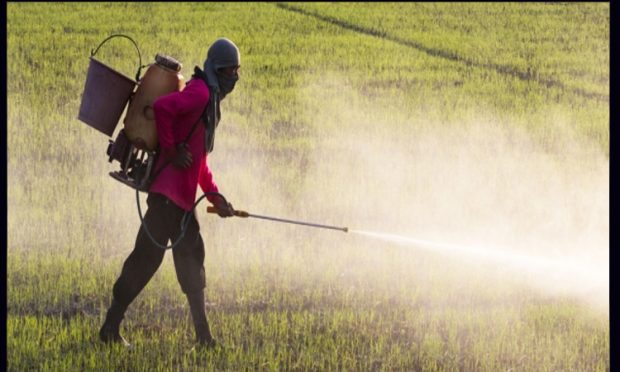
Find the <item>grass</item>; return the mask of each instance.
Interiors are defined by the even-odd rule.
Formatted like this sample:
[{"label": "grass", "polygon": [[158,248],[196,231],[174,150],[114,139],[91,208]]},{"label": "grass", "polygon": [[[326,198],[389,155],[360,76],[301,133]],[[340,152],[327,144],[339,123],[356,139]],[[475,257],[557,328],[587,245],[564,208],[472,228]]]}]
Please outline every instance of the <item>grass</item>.
[{"label": "grass", "polygon": [[[423,286],[414,286],[419,279],[409,271],[412,263],[419,263],[419,257],[364,257],[382,264],[379,269],[345,271],[344,262],[333,262],[325,273],[303,273],[303,263],[289,257],[281,258],[270,265],[249,263],[233,270],[225,264],[230,262],[216,255],[206,265],[210,274],[208,314],[216,336],[227,348],[221,351],[203,354],[191,352],[193,333],[186,303],[177,286],[169,259],[128,313],[123,332],[137,347],[131,352],[117,348],[109,348],[97,342],[96,333],[107,305],[107,297],[99,288],[111,286],[114,268],[120,267],[120,261],[37,259],[20,260],[12,255],[11,265],[21,268],[20,275],[14,274],[10,282],[8,330],[9,370],[29,368],[55,370],[88,369],[165,370],[209,367],[219,369],[329,369],[486,370],[509,369],[606,370],[609,348],[605,320],[596,318],[571,300],[534,300],[526,293],[516,296],[491,287],[481,277],[477,287],[458,289],[458,277],[434,268],[436,277]],[[83,273],[93,265],[110,267],[96,275]],[[364,266],[359,258],[347,260],[349,264]],[[234,272],[235,278],[222,277],[229,270]],[[28,277],[29,287],[19,283]]]},{"label": "grass", "polygon": [[[207,47],[219,35],[233,39],[242,52],[241,81],[223,104],[223,119],[210,163],[218,182],[237,207],[338,225],[339,221],[393,231],[409,223],[418,226],[448,217],[459,210],[451,204],[444,215],[440,196],[400,170],[399,156],[410,156],[418,170],[429,177],[437,170],[413,157],[420,152],[414,140],[441,128],[446,136],[438,145],[459,142],[448,135],[490,115],[499,129],[528,132],[533,146],[561,165],[572,148],[560,140],[569,132],[592,153],[609,158],[609,3],[446,4],[361,3],[7,3],[8,182],[7,370],[537,370],[609,370],[609,317],[590,310],[577,298],[537,291],[500,269],[463,271],[463,262],[359,237],[252,220],[221,221],[199,214],[207,251],[207,310],[215,335],[226,347],[218,352],[192,352],[193,332],[186,301],[176,280],[171,255],[167,254],[159,271],[129,309],[122,332],[136,347],[131,351],[101,345],[95,338],[110,300],[112,286],[132,246],[139,225],[133,191],[106,176],[112,166],[105,161],[106,137],[76,120],[90,53],[108,34],[123,33],[137,40],[145,64],[159,52],[181,59],[186,79],[204,59]],[[136,74],[137,54],[128,40],[116,39],[103,46],[97,56],[130,77]],[[437,203],[437,215],[419,216],[420,205],[408,205],[409,193]],[[572,226],[586,230],[593,226],[576,219]],[[516,203],[508,206],[514,215],[526,207]],[[387,153],[393,161],[374,166]],[[407,215],[396,224],[389,214]],[[533,217],[528,231],[540,228]],[[391,144],[374,153],[381,141]]]}]

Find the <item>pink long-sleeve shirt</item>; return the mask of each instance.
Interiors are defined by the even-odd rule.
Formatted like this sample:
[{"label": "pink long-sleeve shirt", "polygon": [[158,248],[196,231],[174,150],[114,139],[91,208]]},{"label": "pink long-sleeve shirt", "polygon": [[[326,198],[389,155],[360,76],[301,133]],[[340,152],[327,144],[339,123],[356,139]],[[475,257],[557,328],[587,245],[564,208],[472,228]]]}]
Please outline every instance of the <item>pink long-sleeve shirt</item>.
[{"label": "pink long-sleeve shirt", "polygon": [[[209,89],[202,79],[191,79],[182,91],[170,93],[155,100],[153,107],[158,135],[161,154],[156,162],[155,171],[164,168],[153,182],[149,191],[165,195],[178,206],[187,211],[191,210],[196,197],[197,185],[199,184],[204,192],[219,192],[207,162],[207,154],[204,148],[204,134],[205,128],[202,120],[198,123],[187,143],[192,156],[192,165],[187,169],[178,169],[169,162],[166,166],[165,154],[173,150],[175,146],[185,140],[205,108],[210,96]],[[213,202],[215,198],[207,196],[209,200]]]}]

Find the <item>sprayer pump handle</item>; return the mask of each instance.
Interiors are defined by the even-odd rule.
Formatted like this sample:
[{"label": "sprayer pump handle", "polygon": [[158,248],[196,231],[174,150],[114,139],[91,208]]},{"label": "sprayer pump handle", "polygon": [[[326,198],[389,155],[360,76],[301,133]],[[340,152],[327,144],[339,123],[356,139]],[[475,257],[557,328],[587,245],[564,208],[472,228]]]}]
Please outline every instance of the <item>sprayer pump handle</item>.
[{"label": "sprayer pump handle", "polygon": [[[235,216],[240,217],[245,217],[243,218],[249,217],[249,213],[245,211],[239,210],[235,210],[234,213]],[[211,206],[207,207],[207,213],[213,213],[217,214],[218,213],[218,209],[216,207]]]}]

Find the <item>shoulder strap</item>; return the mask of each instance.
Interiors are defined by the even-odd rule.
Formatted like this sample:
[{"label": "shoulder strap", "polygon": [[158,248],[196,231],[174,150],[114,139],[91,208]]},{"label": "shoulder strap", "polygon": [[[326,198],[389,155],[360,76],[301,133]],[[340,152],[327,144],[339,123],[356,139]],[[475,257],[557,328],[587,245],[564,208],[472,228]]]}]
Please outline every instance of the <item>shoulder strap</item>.
[{"label": "shoulder strap", "polygon": [[193,124],[192,128],[186,137],[183,142],[186,143],[188,141],[195,130],[197,126],[203,118],[205,116],[205,112],[208,110],[209,101],[198,118],[196,122]]}]

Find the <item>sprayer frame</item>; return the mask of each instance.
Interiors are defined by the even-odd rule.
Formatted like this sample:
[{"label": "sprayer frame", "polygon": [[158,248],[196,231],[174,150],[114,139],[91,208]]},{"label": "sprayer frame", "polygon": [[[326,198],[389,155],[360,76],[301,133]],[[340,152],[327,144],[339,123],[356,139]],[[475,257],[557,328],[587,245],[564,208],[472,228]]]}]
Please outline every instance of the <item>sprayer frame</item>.
[{"label": "sprayer frame", "polygon": [[158,152],[138,148],[129,140],[122,129],[117,136],[115,141],[110,140],[107,152],[109,156],[109,162],[116,160],[120,162],[121,170],[110,172],[109,175],[113,178],[139,191],[148,192],[152,178],[153,171],[157,158]]}]

